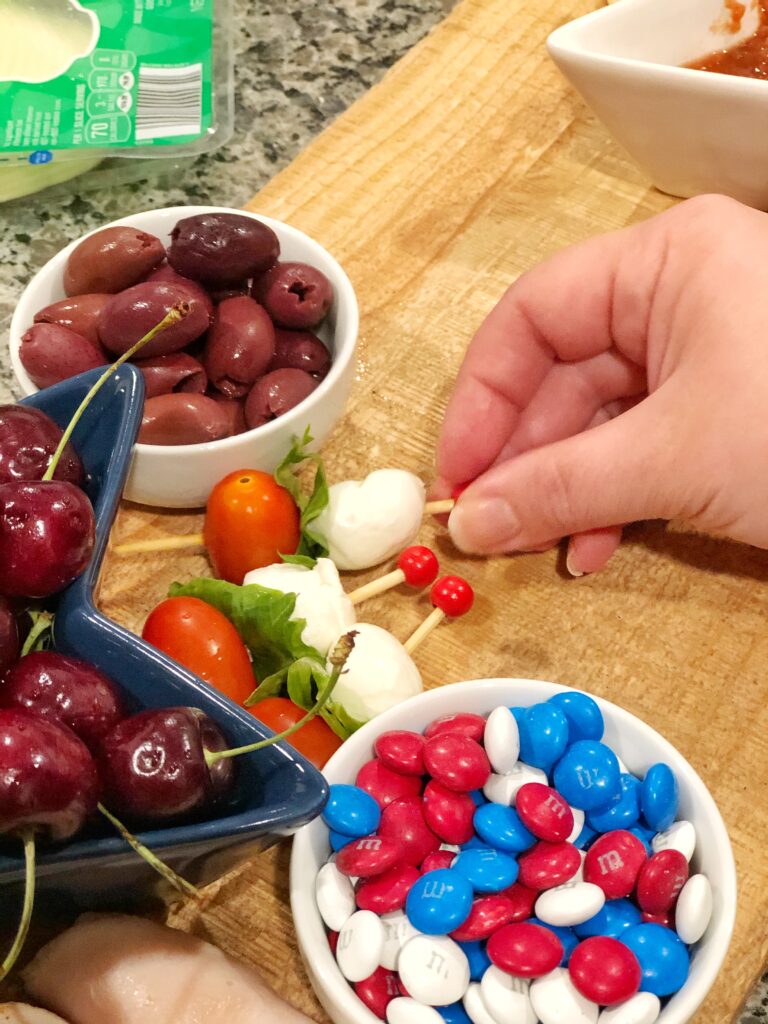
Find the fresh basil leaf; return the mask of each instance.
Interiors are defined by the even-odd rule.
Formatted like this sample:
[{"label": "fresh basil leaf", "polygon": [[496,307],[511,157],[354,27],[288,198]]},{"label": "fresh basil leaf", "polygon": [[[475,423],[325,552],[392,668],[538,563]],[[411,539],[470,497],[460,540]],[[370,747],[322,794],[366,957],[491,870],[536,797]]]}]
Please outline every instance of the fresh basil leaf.
[{"label": "fresh basil leaf", "polygon": [[309,569],[314,568],[317,560],[308,556],[296,554],[290,555],[281,554],[280,555],[281,560],[286,563],[299,565]]},{"label": "fresh basil leaf", "polygon": [[[311,525],[328,505],[329,493],[327,479],[321,458],[317,453],[306,451],[313,439],[308,427],[302,438],[294,437],[290,450],[274,472],[275,481],[290,492],[300,511],[300,543],[295,556],[310,561],[303,561],[298,564],[307,564],[309,568],[314,565],[317,558],[327,556],[329,550],[325,539]],[[315,468],[315,475],[312,490],[306,495],[302,490],[295,469],[306,462],[311,462]]]},{"label": "fresh basil leaf", "polygon": [[257,687],[244,702],[245,707],[252,707],[256,705],[267,698],[279,696],[283,690],[287,673],[287,668],[285,668],[262,680]]},{"label": "fresh basil leaf", "polygon": [[349,715],[341,704],[337,702],[331,701],[321,713],[321,715],[334,732],[342,739],[346,739],[359,729],[364,723],[356,720]]},{"label": "fresh basil leaf", "polygon": [[290,700],[295,704],[307,711],[311,709],[315,702],[317,693],[328,681],[329,677],[322,662],[318,662],[308,658],[300,658],[289,667],[287,675],[287,689]]}]

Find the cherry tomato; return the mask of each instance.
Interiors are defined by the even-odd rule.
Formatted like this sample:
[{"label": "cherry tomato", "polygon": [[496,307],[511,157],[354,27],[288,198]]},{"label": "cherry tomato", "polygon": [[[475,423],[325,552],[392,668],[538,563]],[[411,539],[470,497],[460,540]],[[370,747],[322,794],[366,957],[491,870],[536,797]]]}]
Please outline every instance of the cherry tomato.
[{"label": "cherry tomato", "polygon": [[232,623],[218,609],[195,597],[174,597],[162,601],[150,614],[145,623],[142,633],[143,638],[193,672],[238,704],[242,704],[258,685],[246,647]]},{"label": "cherry tomato", "polygon": [[[342,741],[321,718],[315,717],[285,741],[321,770],[326,763],[341,745]],[[279,697],[269,697],[247,710],[276,733],[282,732],[298,722],[307,713],[287,698]]]},{"label": "cherry tomato", "polygon": [[240,584],[248,571],[275,563],[281,554],[293,554],[297,550],[300,539],[299,511],[290,494],[267,473],[251,469],[246,469],[231,473],[218,482],[209,496],[204,525],[204,540],[217,575],[230,582]]}]

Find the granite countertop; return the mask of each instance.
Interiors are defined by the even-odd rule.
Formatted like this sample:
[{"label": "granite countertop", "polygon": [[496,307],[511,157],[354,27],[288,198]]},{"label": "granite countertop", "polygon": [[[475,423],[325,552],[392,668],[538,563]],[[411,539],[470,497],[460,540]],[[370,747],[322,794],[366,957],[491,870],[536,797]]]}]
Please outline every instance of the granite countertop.
[{"label": "granite countertop", "polygon": [[[389,67],[445,16],[457,0],[319,0],[309,5],[303,0],[284,0],[277,6],[262,0],[233,0],[237,87],[235,136],[227,146],[215,153],[199,158],[185,168],[160,171],[151,182],[103,182],[103,175],[87,177],[62,188],[4,205],[0,222],[0,330],[5,338],[9,316],[22,288],[35,271],[68,241],[113,218],[153,207],[190,203],[240,206],[306,146],[317,133],[379,79]],[[748,1002],[740,1024],[768,1023],[768,974]],[[0,402],[9,400],[17,391],[4,344],[0,348]]]}]

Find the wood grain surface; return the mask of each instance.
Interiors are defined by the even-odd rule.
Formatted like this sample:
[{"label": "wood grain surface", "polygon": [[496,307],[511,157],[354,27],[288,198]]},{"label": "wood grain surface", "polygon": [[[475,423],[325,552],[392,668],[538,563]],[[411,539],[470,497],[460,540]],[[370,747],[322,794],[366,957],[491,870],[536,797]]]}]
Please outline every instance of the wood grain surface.
[{"label": "wood grain surface", "polygon": [[[543,50],[548,31],[589,8],[570,0],[464,0],[446,20],[249,204],[250,209],[289,221],[314,236],[341,260],[358,291],[362,321],[356,380],[348,410],[324,451],[331,481],[363,475],[372,468],[397,465],[431,479],[436,436],[455,373],[472,332],[514,277],[553,251],[595,233],[633,223],[669,207],[674,201],[652,189],[562,80]],[[766,960],[768,903],[768,681],[768,555],[654,523],[634,527],[608,569],[594,578],[566,579],[558,553],[474,561],[459,557],[438,527],[426,525],[423,540],[437,545],[446,567],[469,576],[480,598],[472,615],[436,632],[417,657],[428,685],[480,676],[515,675],[563,681],[612,699],[655,726],[688,757],[712,790],[729,827],[738,864],[740,895],[736,933],[728,961],[697,1021],[706,1024],[731,1022]],[[326,1019],[312,996],[295,947],[287,897],[288,848],[281,845],[217,886],[205,911],[184,910],[173,919],[253,964],[285,997],[319,1021]],[[111,558],[103,578],[101,606],[118,621],[137,629],[171,580],[209,571],[203,556]],[[115,529],[119,541],[199,529],[200,515],[150,513],[126,505]],[[405,637],[426,612],[425,599],[395,592],[367,604],[364,616]]]}]

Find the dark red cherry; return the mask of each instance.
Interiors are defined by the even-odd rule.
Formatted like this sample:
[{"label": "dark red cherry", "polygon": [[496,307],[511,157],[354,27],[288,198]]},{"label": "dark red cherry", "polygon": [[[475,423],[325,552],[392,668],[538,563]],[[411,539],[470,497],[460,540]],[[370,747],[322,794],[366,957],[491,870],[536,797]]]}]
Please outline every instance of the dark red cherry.
[{"label": "dark red cherry", "polygon": [[0,679],[16,660],[19,652],[19,633],[17,619],[9,602],[5,598],[0,596]]},{"label": "dark red cherry", "polygon": [[[0,409],[0,484],[16,480],[41,480],[58,445],[63,432],[59,426],[43,412],[35,408],[19,405],[2,405]],[[72,446],[68,444],[56,468],[53,478],[81,485],[84,479],[83,466]]]},{"label": "dark red cherry", "polygon": [[77,736],[66,727],[17,709],[0,709],[0,834],[11,834],[27,828],[55,840],[66,840],[78,832],[89,815],[95,811],[99,797],[99,786],[96,766],[87,748]]},{"label": "dark red cherry", "polygon": [[227,748],[226,740],[211,719],[198,709],[185,707],[144,711],[123,720],[103,737],[98,761],[107,806],[119,816],[150,822],[164,821],[207,809],[230,790],[234,776],[234,770],[230,759],[220,759],[210,770],[205,759],[205,750],[222,750]]},{"label": "dark red cherry", "polygon": [[126,713],[118,690],[109,678],[85,660],[51,651],[41,651],[28,654],[11,667],[0,684],[0,707],[23,709],[48,720],[63,723],[75,732],[91,751],[95,753],[100,738],[125,717]]}]

